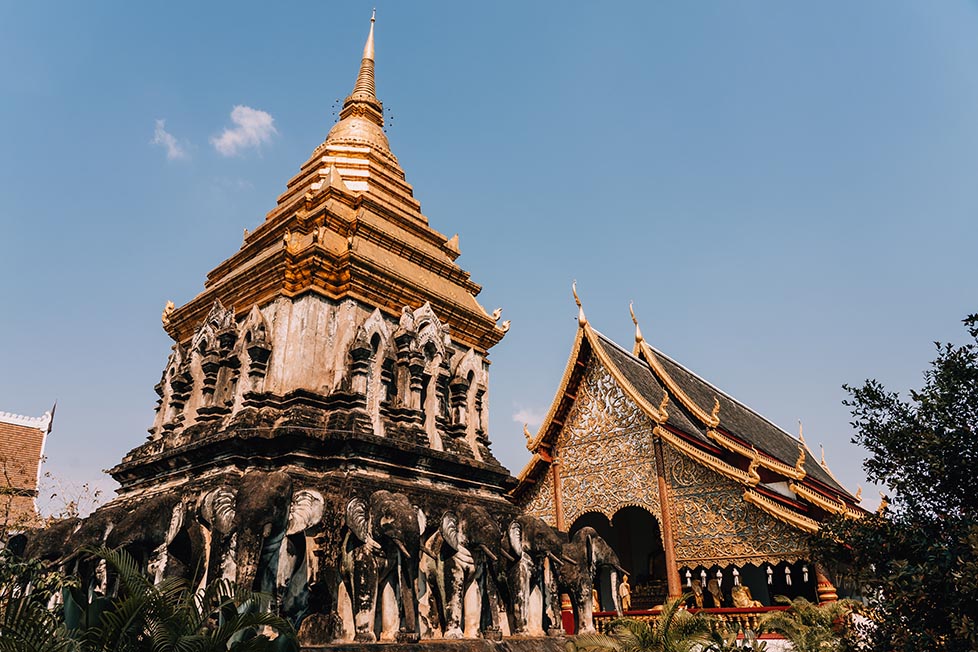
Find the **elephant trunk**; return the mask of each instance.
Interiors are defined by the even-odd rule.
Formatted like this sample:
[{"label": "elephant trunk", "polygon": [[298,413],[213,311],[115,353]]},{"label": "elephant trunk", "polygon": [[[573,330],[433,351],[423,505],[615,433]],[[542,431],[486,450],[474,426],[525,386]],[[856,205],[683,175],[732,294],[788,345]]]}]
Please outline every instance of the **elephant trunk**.
[{"label": "elephant trunk", "polygon": [[402,620],[401,632],[412,634],[418,634],[418,604],[416,584],[416,565],[413,558],[408,552],[402,541],[395,539],[396,544],[401,552],[398,562],[398,581],[400,596],[400,608]]},{"label": "elephant trunk", "polygon": [[619,588],[618,574],[620,567],[618,566],[612,566],[610,573],[610,583],[613,603],[615,612],[617,617],[622,617],[623,613]]}]

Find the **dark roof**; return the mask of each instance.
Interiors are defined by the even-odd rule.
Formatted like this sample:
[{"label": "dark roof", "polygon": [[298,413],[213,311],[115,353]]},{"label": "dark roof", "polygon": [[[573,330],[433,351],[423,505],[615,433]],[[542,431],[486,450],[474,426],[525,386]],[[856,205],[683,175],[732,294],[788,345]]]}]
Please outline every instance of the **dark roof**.
[{"label": "dark roof", "polygon": [[[594,331],[610,358],[633,387],[653,406],[659,406],[666,390],[652,372],[647,363],[624,349],[601,333]],[[671,403],[665,408],[669,416],[666,423],[715,448],[715,444],[707,438],[703,429],[695,425],[679,407],[678,404]]]},{"label": "dark roof", "polygon": [[[794,466],[797,461],[799,452],[799,441],[791,435],[745,405],[687,369],[658,350],[650,347],[666,371],[685,393],[701,408],[709,410],[713,407],[715,397],[720,403],[720,428],[750,445],[790,466]],[[809,452],[805,461],[805,469],[807,476],[845,495],[851,495],[821,465]],[[673,423],[672,412],[668,423]]]}]

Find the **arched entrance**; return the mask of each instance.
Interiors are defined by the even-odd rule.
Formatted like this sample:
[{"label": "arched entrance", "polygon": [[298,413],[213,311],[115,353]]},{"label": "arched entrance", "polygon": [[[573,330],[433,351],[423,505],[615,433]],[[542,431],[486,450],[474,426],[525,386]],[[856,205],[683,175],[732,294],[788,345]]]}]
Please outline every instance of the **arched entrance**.
[{"label": "arched entrance", "polygon": [[[569,532],[571,536],[585,526],[593,527],[598,533],[615,551],[623,568],[627,571],[631,588],[632,610],[649,609],[663,603],[667,595],[665,555],[659,524],[651,513],[641,507],[626,506],[616,512],[610,521],[601,513],[588,513],[581,516],[572,524]],[[606,570],[599,579],[601,607],[608,610],[613,603],[611,593],[610,579]]]}]

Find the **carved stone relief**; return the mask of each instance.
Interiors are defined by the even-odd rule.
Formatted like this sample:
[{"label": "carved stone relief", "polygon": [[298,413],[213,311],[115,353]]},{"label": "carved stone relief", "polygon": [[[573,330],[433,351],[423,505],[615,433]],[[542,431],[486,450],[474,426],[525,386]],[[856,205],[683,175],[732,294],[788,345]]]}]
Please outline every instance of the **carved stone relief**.
[{"label": "carved stone relief", "polygon": [[677,563],[684,566],[709,565],[719,562],[735,564],[789,561],[804,557],[807,550],[805,534],[763,512],[743,499],[743,487],[705,467],[666,445],[664,449],[667,476],[671,489],[671,502],[675,535]]}]

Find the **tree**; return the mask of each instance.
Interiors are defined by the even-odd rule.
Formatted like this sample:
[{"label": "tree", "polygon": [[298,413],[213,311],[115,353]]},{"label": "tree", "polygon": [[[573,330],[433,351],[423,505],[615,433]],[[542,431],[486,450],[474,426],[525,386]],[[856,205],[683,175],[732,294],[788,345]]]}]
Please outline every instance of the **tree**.
[{"label": "tree", "polygon": [[893,491],[893,499],[876,514],[860,519],[836,518],[826,524],[814,542],[815,554],[838,570],[849,569],[866,589],[867,615],[873,624],[866,633],[869,650],[964,652],[978,649],[978,314],[963,320],[972,341],[960,346],[936,343],[937,357],[924,374],[924,386],[905,399],[871,379],[860,387],[845,386],[856,432],[852,441],[870,452],[864,466],[870,480],[883,484]]},{"label": "tree", "polygon": [[711,623],[708,617],[687,611],[683,605],[691,596],[687,595],[679,598],[669,600],[663,605],[661,613],[649,623],[631,618],[622,618],[612,621],[609,626],[610,634],[583,634],[576,637],[572,644],[574,651],[579,652],[606,650],[613,650],[621,652],[687,652],[705,649],[711,642]]},{"label": "tree", "polygon": [[760,630],[775,632],[782,635],[790,642],[796,652],[840,652],[846,648],[843,629],[849,617],[851,606],[845,601],[830,602],[822,605],[816,605],[803,598],[797,598],[791,602],[791,610],[770,612],[761,617]]},{"label": "tree", "polygon": [[[270,598],[248,591],[225,580],[217,580],[204,589],[194,592],[183,579],[171,578],[154,585],[139,569],[133,558],[124,552],[104,550],[94,551],[107,562],[108,572],[118,579],[118,596],[110,599],[85,590],[77,583],[63,582],[35,562],[24,562],[12,557],[8,559],[10,581],[1,585],[11,588],[0,593],[0,652],[218,652],[298,652],[298,645],[294,630],[288,622],[268,610]],[[65,604],[61,608],[49,609],[47,603],[55,587],[61,589]],[[38,591],[38,580],[43,578],[45,590]]]}]

